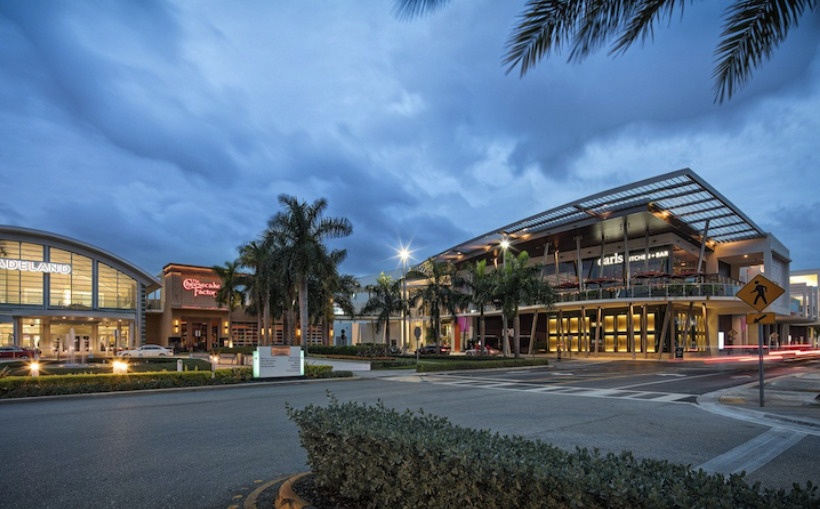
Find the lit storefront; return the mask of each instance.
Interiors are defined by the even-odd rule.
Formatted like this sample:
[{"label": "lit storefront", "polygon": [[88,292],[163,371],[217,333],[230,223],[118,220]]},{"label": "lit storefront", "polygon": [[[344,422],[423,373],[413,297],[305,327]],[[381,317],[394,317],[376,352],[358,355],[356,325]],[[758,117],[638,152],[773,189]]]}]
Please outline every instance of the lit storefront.
[{"label": "lit storefront", "polygon": [[62,356],[73,351],[108,356],[118,349],[145,343],[145,294],[159,288],[159,280],[123,259],[94,246],[49,232],[10,226],[0,226],[0,345],[13,345],[40,350],[44,356]]},{"label": "lit storefront", "polygon": [[[509,246],[506,257],[526,250],[534,262],[542,263],[544,275],[557,292],[552,308],[533,306],[521,308],[521,334],[524,351],[578,354],[614,353],[633,357],[668,354],[711,355],[754,349],[762,332],[768,348],[771,338],[788,337],[789,294],[771,304],[767,310],[776,314],[776,325],[746,326],[746,315],[754,310],[735,296],[739,289],[759,273],[785,289],[789,288],[789,252],[774,236],[758,227],[753,221],[691,170],[686,169],[609,190],[513,223],[456,246],[434,257],[461,265],[483,259],[495,267],[503,263],[505,241]],[[501,347],[502,325],[499,311],[492,306],[485,308],[487,334],[492,345]],[[452,345],[466,345],[476,336],[477,322],[468,327],[456,327]],[[473,309],[462,315],[476,322],[478,313]]]},{"label": "lit storefront", "polygon": [[232,346],[247,346],[256,344],[258,340],[258,325],[256,317],[247,315],[243,308],[230,311],[228,307],[217,302],[217,292],[222,288],[222,281],[213,268],[181,264],[168,264],[162,270],[162,290],[148,297],[148,316],[149,328],[157,337],[160,344],[183,351],[188,350],[205,351],[215,347]]}]

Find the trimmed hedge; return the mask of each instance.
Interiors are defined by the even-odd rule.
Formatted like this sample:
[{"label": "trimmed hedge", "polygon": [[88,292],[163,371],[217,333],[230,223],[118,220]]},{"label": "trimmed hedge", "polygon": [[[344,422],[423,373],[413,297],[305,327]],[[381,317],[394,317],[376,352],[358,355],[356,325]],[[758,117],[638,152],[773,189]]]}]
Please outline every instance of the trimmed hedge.
[{"label": "trimmed hedge", "polygon": [[417,372],[431,372],[476,369],[505,368],[513,367],[544,366],[549,364],[549,360],[544,358],[522,358],[516,359],[512,358],[502,359],[494,358],[496,359],[467,360],[457,359],[439,361],[438,358],[435,363],[427,363],[423,362],[418,365]]},{"label": "trimmed hedge", "polygon": [[179,372],[112,374],[58,375],[34,377],[8,377],[0,379],[0,399],[25,397],[105,392],[138,390],[206,385],[212,383],[210,371],[185,371]]},{"label": "trimmed hedge", "polygon": [[791,491],[761,489],[759,483],[749,486],[742,474],[725,477],[665,461],[634,458],[630,452],[604,454],[579,448],[573,454],[541,441],[510,437],[454,426],[444,418],[385,409],[383,405],[368,406],[352,402],[341,404],[333,398],[327,407],[310,405],[299,411],[287,405],[288,416],[299,426],[299,435],[318,488],[350,501],[354,506],[375,508],[458,507],[641,508],[801,508],[818,507],[817,488],[808,483],[806,488],[795,485]]},{"label": "trimmed hedge", "polygon": [[384,344],[365,343],[365,344],[338,346],[313,345],[309,346],[308,351],[309,355],[325,355],[350,356],[359,358],[364,357],[368,358],[377,357],[386,357],[388,354]]}]

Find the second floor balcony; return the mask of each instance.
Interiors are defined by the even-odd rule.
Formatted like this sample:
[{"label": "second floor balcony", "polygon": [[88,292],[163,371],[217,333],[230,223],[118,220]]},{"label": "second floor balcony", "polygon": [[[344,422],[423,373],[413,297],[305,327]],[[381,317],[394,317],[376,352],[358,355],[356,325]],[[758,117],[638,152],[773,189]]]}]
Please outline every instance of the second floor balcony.
[{"label": "second floor balcony", "polygon": [[565,282],[555,285],[555,303],[603,300],[631,300],[657,298],[661,299],[695,297],[733,297],[746,283],[728,277],[711,274],[682,274],[678,275],[650,274],[648,275],[638,275],[631,279],[629,286],[622,280],[604,278],[594,279],[585,281],[584,288],[580,289],[576,283]]}]

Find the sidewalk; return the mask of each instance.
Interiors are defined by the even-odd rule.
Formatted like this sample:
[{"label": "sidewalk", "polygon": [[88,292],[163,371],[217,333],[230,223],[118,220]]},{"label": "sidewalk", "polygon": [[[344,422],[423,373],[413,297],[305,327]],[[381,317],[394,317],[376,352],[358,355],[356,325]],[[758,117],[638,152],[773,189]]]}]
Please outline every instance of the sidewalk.
[{"label": "sidewalk", "polygon": [[820,436],[820,372],[805,372],[787,375],[768,380],[764,383],[763,398],[763,406],[760,405],[760,389],[757,381],[743,385],[703,395],[698,398],[698,404],[709,411],[736,418],[768,425],[786,427]]}]

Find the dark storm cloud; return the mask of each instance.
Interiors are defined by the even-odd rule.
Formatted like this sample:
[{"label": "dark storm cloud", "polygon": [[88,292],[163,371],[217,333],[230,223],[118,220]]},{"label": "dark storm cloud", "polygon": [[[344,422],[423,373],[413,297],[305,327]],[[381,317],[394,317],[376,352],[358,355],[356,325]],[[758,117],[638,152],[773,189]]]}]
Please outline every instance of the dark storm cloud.
[{"label": "dark storm cloud", "polygon": [[796,221],[797,204],[816,203],[816,133],[820,127],[820,15],[810,15],[736,97],[722,106],[712,103],[712,55],[720,30],[720,3],[696,2],[683,16],[656,28],[654,41],[613,59],[603,52],[577,64],[566,64],[564,55],[542,63],[524,78],[505,74],[501,61],[507,36],[524,2],[457,1],[435,14],[405,23],[393,17],[391,1],[100,2],[0,2],[0,138],[0,170],[5,180],[0,222],[53,231],[101,246],[157,273],[168,262],[214,265],[236,257],[238,246],[257,237],[279,207],[277,196],[283,193],[308,201],[326,197],[329,216],[346,216],[354,225],[354,235],[330,243],[350,252],[342,271],[362,275],[397,269],[396,249],[410,244],[416,261],[521,218],[606,189],[689,166],[792,249],[796,266],[820,266],[816,249],[795,248],[803,222]]},{"label": "dark storm cloud", "polygon": [[[168,161],[181,170],[202,178],[227,179],[235,173],[235,164],[230,154],[235,147],[248,147],[251,133],[236,122],[236,103],[225,100],[212,90],[182,54],[179,40],[181,36],[175,13],[165,2],[99,2],[69,4],[58,2],[40,2],[35,9],[27,2],[7,2],[2,5],[4,15],[16,26],[29,51],[28,59],[19,65],[37,69],[43,94],[54,104],[73,116],[78,128],[93,130],[104,136],[114,145],[138,157]],[[182,95],[178,92],[187,87],[191,93]]]}]

